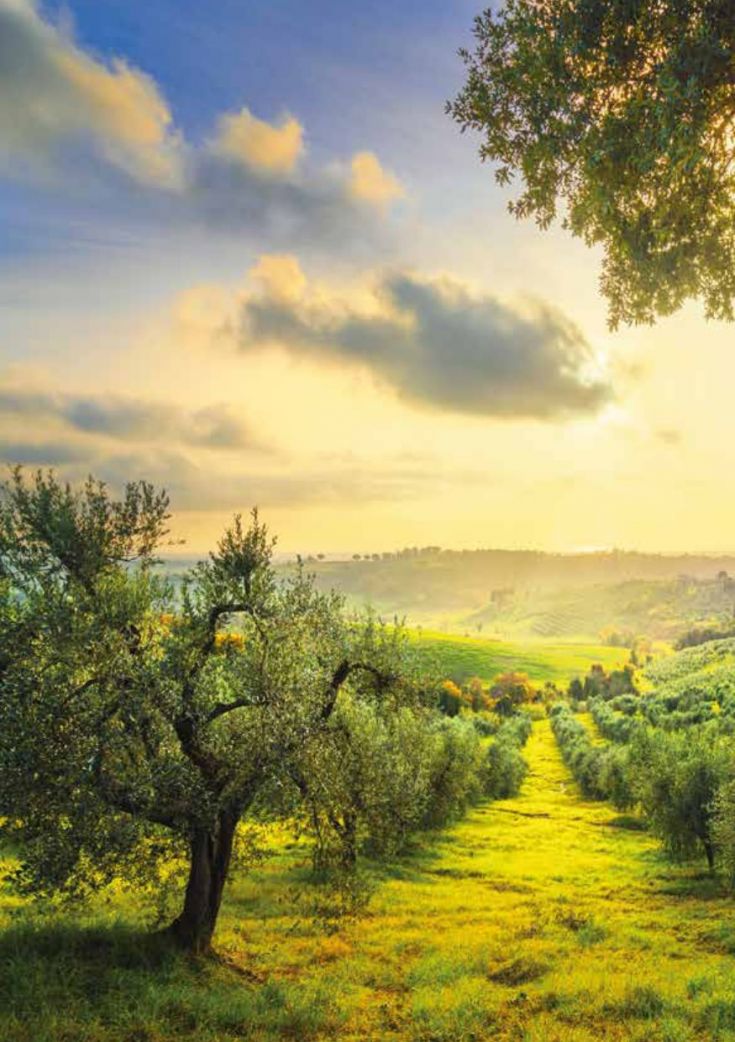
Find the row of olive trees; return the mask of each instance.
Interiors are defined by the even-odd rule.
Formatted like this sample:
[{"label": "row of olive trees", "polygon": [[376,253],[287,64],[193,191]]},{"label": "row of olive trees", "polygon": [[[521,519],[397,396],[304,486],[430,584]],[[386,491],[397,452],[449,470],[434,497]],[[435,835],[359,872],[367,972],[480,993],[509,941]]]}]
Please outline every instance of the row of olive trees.
[{"label": "row of olive trees", "polygon": [[616,746],[606,747],[595,745],[587,729],[574,714],[567,703],[559,702],[551,707],[550,712],[552,729],[565,762],[570,769],[585,796],[592,799],[610,799],[617,808],[622,810],[631,807],[635,801],[627,769],[627,753]]},{"label": "row of olive trees", "polygon": [[684,731],[670,732],[619,716],[620,727],[613,727],[609,712],[597,713],[605,729],[615,739],[611,746],[594,746],[586,729],[565,703],[552,707],[552,726],[564,758],[587,797],[608,799],[619,809],[638,807],[654,833],[660,838],[665,851],[676,861],[704,854],[711,869],[719,868],[731,881],[735,875],[735,764],[729,739],[712,727],[692,727]]},{"label": "row of olive trees", "polygon": [[188,864],[183,908],[167,932],[178,945],[200,952],[210,946],[241,820],[258,810],[304,819],[314,836],[318,863],[351,867],[363,848],[384,855],[398,850],[415,829],[448,823],[482,793],[483,748],[475,729],[466,721],[445,720],[435,709],[438,688],[419,674],[400,629],[346,616],[339,596],[318,591],[304,571],[278,580],[271,565],[272,541],[255,513],[248,528],[237,517],[207,561],[193,569],[178,592],[154,567],[156,550],[167,537],[168,499],[145,483],[129,484],[119,501],[92,479],[79,491],[39,472],[29,481],[17,470],[0,500],[0,780],[2,831],[15,839],[23,859],[15,881],[30,894],[82,896],[116,878],[155,886],[180,859]]},{"label": "row of olive trees", "polygon": [[347,690],[320,735],[311,737],[288,765],[291,798],[299,802],[315,841],[314,858],[316,868],[352,871],[362,850],[375,857],[389,857],[402,851],[410,837],[422,829],[443,827],[462,816],[470,805],[483,795],[482,778],[483,750],[479,736],[468,720],[447,720],[433,709],[390,694],[385,699],[362,698]]}]

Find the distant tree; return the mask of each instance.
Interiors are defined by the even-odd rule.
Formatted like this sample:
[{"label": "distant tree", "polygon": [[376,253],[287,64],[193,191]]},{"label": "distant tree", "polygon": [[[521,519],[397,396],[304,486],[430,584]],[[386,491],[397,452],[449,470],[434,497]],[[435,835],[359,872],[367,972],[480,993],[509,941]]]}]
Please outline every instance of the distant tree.
[{"label": "distant tree", "polygon": [[546,681],[541,691],[541,700],[546,705],[550,705],[558,701],[562,694],[554,682]]},{"label": "distant tree", "polygon": [[629,629],[612,625],[604,627],[600,632],[599,635],[600,642],[608,646],[628,648],[633,645],[635,638],[633,631]]},{"label": "distant tree", "polygon": [[[581,696],[585,699],[601,698],[607,700],[626,694],[634,694],[638,691],[635,680],[635,665],[631,660],[622,669],[612,671],[608,674],[600,663],[593,664],[584,680]],[[576,695],[572,696],[570,689],[570,697],[577,701]]]},{"label": "distant tree", "polygon": [[584,691],[584,686],[582,681],[579,677],[575,677],[571,681],[568,688],[568,696],[573,705],[578,703],[583,700],[585,696]]},{"label": "distant tree", "polygon": [[441,685],[439,699],[439,707],[444,714],[450,717],[457,716],[462,708],[469,708],[469,700],[460,687],[450,679],[446,679]]},{"label": "distant tree", "polygon": [[603,666],[598,663],[591,665],[589,672],[584,680],[584,698],[590,698],[597,697],[605,692],[607,684],[607,676]]},{"label": "distant tree", "polygon": [[351,556],[354,561],[358,561],[361,560],[361,556],[359,553],[355,553]]},{"label": "distant tree", "polygon": [[[255,513],[246,529],[237,518],[209,559],[189,573],[179,594],[152,567],[168,521],[168,499],[143,482],[128,485],[121,499],[113,499],[104,485],[90,480],[78,491],[41,472],[28,482],[18,469],[0,498],[0,783],[4,832],[17,839],[22,861],[16,880],[27,893],[79,896],[115,879],[155,881],[157,868],[181,857],[189,866],[183,909],[169,929],[170,938],[185,948],[204,952],[210,945],[241,819],[263,791],[306,745],[313,749],[325,735],[343,689],[354,699],[381,699],[399,683],[393,640],[346,620],[338,596],[318,592],[303,571],[277,583],[271,563],[272,541]],[[240,633],[230,634],[226,622],[238,618]]]},{"label": "distant tree", "polygon": [[549,227],[561,209],[563,225],[588,245],[598,244],[604,250],[601,287],[609,303],[609,324],[648,322],[677,310],[687,298],[701,297],[709,317],[732,320],[735,294],[735,85],[733,77],[735,26],[732,0],[508,0],[475,19],[476,50],[461,52],[467,67],[467,84],[448,109],[462,127],[481,132],[480,156],[494,164],[496,180],[503,186],[518,175],[524,187],[509,209],[519,218],[533,217],[541,228]]},{"label": "distant tree", "polygon": [[487,710],[491,707],[491,702],[481,678],[474,676],[469,679],[466,684],[466,689],[472,709],[476,712]]},{"label": "distant tree", "polygon": [[521,672],[508,672],[497,676],[490,687],[489,695],[496,703],[507,701],[514,708],[533,701],[536,699],[538,692],[526,674]]},{"label": "distant tree", "polygon": [[316,556],[317,560],[322,561],[326,558],[324,553],[318,553]]}]

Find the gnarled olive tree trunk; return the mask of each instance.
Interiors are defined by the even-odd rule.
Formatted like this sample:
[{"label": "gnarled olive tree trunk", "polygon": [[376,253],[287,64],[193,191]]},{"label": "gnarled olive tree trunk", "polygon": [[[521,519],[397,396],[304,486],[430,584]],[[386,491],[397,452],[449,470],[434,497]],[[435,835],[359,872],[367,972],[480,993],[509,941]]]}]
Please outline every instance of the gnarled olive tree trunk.
[{"label": "gnarled olive tree trunk", "polygon": [[210,949],[230,864],[238,816],[230,811],[220,812],[214,829],[198,828],[193,831],[190,840],[190,867],[183,909],[167,931],[177,945],[186,950],[197,954],[206,953]]}]

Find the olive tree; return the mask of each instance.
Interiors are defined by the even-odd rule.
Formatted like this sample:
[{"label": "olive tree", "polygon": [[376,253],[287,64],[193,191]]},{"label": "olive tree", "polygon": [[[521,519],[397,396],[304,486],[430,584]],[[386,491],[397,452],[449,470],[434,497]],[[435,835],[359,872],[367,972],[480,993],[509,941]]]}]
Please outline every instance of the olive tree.
[{"label": "olive tree", "polygon": [[476,731],[464,719],[445,719],[417,698],[357,698],[352,695],[341,698],[326,730],[326,737],[307,744],[294,759],[293,778],[302,794],[316,838],[315,857],[318,867],[336,865],[341,872],[353,870],[361,848],[376,857],[392,856],[402,850],[411,836],[421,829],[444,826],[462,814],[480,793],[481,743]]},{"label": "olive tree", "polygon": [[[255,513],[247,527],[237,517],[207,561],[194,568],[177,589],[154,567],[156,550],[167,534],[168,498],[144,482],[129,484],[118,500],[98,481],[77,490],[40,471],[29,479],[18,469],[4,486],[0,503],[0,788],[5,832],[13,832],[23,859],[16,880],[25,891],[39,895],[83,895],[117,877],[151,880],[157,867],[179,854],[188,860],[188,875],[182,911],[167,930],[175,943],[197,952],[209,949],[231,860],[238,824],[262,791],[305,746],[313,747],[328,727],[341,691],[386,693],[398,680],[390,654],[364,641],[360,625],[345,618],[338,596],[319,592],[300,568],[289,579],[277,580],[272,565],[272,541]],[[376,652],[377,663],[357,656]],[[238,621],[238,633],[227,631],[232,620]]]},{"label": "olive tree", "polygon": [[494,164],[496,180],[503,186],[518,177],[523,187],[510,208],[517,217],[533,217],[542,228],[549,227],[560,211],[564,226],[589,245],[598,244],[603,250],[601,288],[608,301],[610,324],[652,321],[677,309],[688,298],[701,297],[709,317],[732,319],[735,294],[735,23],[732,0],[508,0],[476,17],[474,50],[461,52],[468,71],[465,86],[448,109],[461,126],[481,133],[480,157]]},{"label": "olive tree", "polygon": [[632,790],[654,831],[661,839],[665,850],[674,860],[682,860],[692,856],[700,849],[704,852],[710,869],[714,869],[717,850],[715,832],[717,794],[732,773],[732,757],[729,745],[716,731],[694,727],[684,732],[668,733],[658,730],[637,733],[631,745],[628,758],[631,774]]}]

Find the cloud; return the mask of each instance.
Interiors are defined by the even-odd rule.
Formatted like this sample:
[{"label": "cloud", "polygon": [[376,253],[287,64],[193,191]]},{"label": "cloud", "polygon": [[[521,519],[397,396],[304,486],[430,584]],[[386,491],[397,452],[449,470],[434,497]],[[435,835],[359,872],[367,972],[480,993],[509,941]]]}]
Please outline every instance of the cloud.
[{"label": "cloud", "polygon": [[[171,405],[153,402],[143,402],[122,397],[51,394],[20,388],[0,388],[0,415],[6,418],[22,417],[38,426],[54,424],[78,435],[93,435],[130,442],[175,442],[196,447],[233,450],[253,449],[260,450],[260,446],[247,427],[227,405],[215,405],[189,413]],[[77,451],[81,457],[90,450],[81,448]],[[64,462],[50,459],[46,462]],[[39,452],[45,451],[41,443]]]},{"label": "cloud", "polygon": [[294,302],[302,299],[306,291],[308,282],[297,258],[289,254],[272,254],[261,256],[250,271],[250,277],[260,284],[269,298],[277,301]]},{"label": "cloud", "polygon": [[[461,282],[448,278],[424,279],[406,271],[378,275],[368,306],[360,306],[322,291],[309,293],[294,258],[261,261],[256,270],[263,288],[242,302],[238,343],[244,353],[267,345],[281,345],[298,355],[363,365],[407,401],[438,409],[493,417],[550,419],[596,413],[612,398],[611,388],[595,374],[595,356],[579,329],[563,313],[541,302],[531,303],[521,311],[488,294],[476,296]],[[299,286],[298,294],[284,294],[278,287],[288,273],[287,284]]]},{"label": "cloud", "polygon": [[351,164],[351,175],[349,183],[349,191],[353,198],[380,207],[385,207],[395,200],[405,195],[405,190],[397,178],[383,168],[375,154],[371,152],[359,152],[353,158]]},{"label": "cloud", "polygon": [[106,220],[119,206],[127,219],[136,215],[149,227],[164,224],[198,227],[203,223],[220,232],[267,236],[270,249],[296,242],[329,249],[364,248],[377,238],[375,212],[382,213],[403,193],[396,179],[383,170],[373,153],[361,152],[350,161],[316,165],[305,160],[304,127],[290,114],[271,124],[245,108],[219,116],[210,135],[200,142],[186,140],[177,127],[169,103],[153,78],[118,57],[106,62],[83,51],[67,33],[43,18],[36,0],[0,0],[0,172],[24,183],[35,178],[57,192],[66,190],[78,198],[80,183],[105,189]]},{"label": "cloud", "polygon": [[31,466],[38,466],[59,467],[67,464],[80,463],[86,460],[90,454],[78,445],[56,441],[52,442],[44,441],[37,442],[6,439],[0,435],[0,457],[9,464],[21,464]]},{"label": "cloud", "polygon": [[127,452],[107,451],[91,443],[84,451],[77,444],[22,442],[0,436],[0,463],[55,467],[63,479],[78,483],[91,474],[118,489],[131,480],[145,479],[169,492],[174,510],[244,511],[255,505],[265,508],[323,506],[332,504],[381,502],[390,503],[412,498],[437,484],[433,470],[406,467],[385,471],[349,461],[340,467],[330,463],[308,469],[268,470],[241,468],[235,471],[200,465],[179,452],[155,448]]},{"label": "cloud", "polygon": [[116,486],[139,477],[166,488],[175,508],[185,510],[245,510],[255,505],[265,508],[311,506],[323,507],[331,504],[381,502],[389,503],[412,498],[435,482],[434,474],[405,468],[396,471],[380,472],[368,466],[363,468],[326,466],[297,469],[263,471],[243,469],[233,473],[196,465],[182,455],[153,453],[100,458],[95,465],[95,473]]},{"label": "cloud", "polygon": [[220,116],[216,136],[211,148],[215,153],[242,164],[258,173],[280,176],[292,173],[304,149],[303,139],[304,129],[294,117],[285,116],[278,125],[273,125],[254,116],[246,107],[237,113]]},{"label": "cloud", "polygon": [[119,59],[113,60],[109,67],[84,53],[74,43],[42,19],[33,0],[0,0],[0,133],[6,165],[50,168],[62,159],[69,146],[90,147],[94,153],[140,182],[167,188],[179,187],[182,175],[180,144],[168,105],[152,79]]},{"label": "cloud", "polygon": [[212,149],[204,149],[192,155],[189,166],[186,195],[182,203],[189,216],[195,215],[211,228],[228,233],[245,230],[249,233],[267,237],[271,249],[298,244],[308,248],[321,247],[331,251],[369,249],[384,232],[384,221],[375,221],[375,215],[384,216],[388,205],[385,199],[358,198],[352,193],[352,172],[337,163],[321,169],[302,163],[289,173],[269,173]]}]

